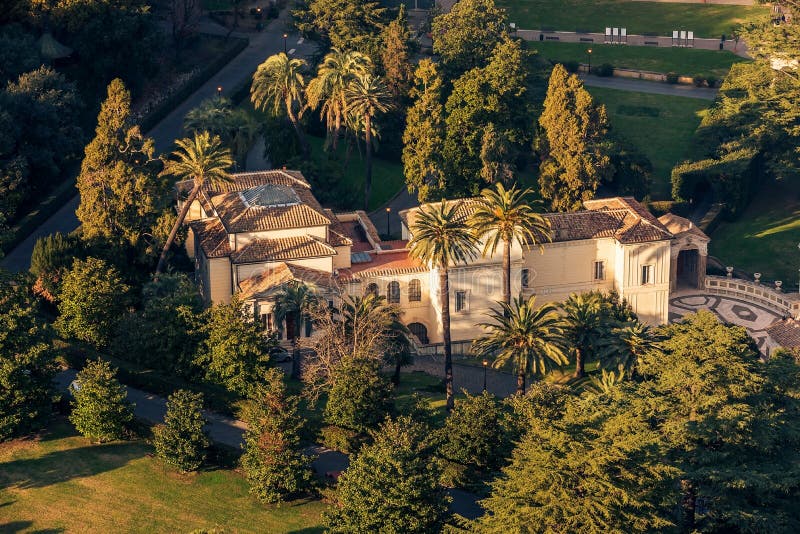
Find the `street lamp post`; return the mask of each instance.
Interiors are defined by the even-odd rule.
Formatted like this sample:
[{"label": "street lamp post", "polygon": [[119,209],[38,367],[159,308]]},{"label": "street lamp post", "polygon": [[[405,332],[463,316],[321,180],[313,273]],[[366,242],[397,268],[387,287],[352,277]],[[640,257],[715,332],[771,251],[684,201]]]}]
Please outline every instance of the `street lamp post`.
[{"label": "street lamp post", "polygon": [[588,58],[588,67],[587,74],[591,74],[591,64],[592,50],[590,47],[588,50],[587,48]]},{"label": "street lamp post", "polygon": [[221,98],[222,94],[222,86],[218,86],[217,89],[217,97],[218,99]]},{"label": "street lamp post", "polygon": [[484,371],[483,380],[483,391],[486,392],[487,388],[487,372],[488,362],[485,358],[482,362]]},{"label": "street lamp post", "polygon": [[284,52],[286,55],[287,51],[287,42],[288,34],[286,33],[283,34],[284,46]]},{"label": "street lamp post", "polygon": [[386,233],[388,239],[391,235],[390,226],[390,215],[391,209],[392,208],[388,207],[385,209],[386,213],[386,218],[387,228]]}]

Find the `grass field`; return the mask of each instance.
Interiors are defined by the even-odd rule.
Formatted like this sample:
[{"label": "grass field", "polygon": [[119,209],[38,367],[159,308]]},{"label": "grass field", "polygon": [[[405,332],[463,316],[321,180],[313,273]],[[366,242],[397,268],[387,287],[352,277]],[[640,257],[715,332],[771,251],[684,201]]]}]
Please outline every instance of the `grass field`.
[{"label": "grass field", "polygon": [[694,31],[697,37],[719,38],[722,34],[731,35],[732,29],[745,22],[768,18],[769,9],[762,6],[715,5],[703,4],[643,2],[627,0],[499,0],[498,4],[508,10],[508,19],[522,29],[550,28],[565,31],[586,31],[603,33],[606,27],[626,27],[629,34],[655,33],[659,35],[672,35],[672,30],[685,30]]},{"label": "grass field", "polygon": [[664,73],[673,72],[687,76],[714,76],[720,79],[726,75],[732,64],[747,60],[727,51],[720,51],[680,48],[657,48],[634,46],[619,46],[600,44],[545,42],[528,42],[528,48],[539,52],[543,57],[558,62],[566,62],[573,61],[581,63],[588,63],[587,49],[592,48],[591,62],[593,67],[608,63],[615,67],[654,71]]},{"label": "grass field", "polygon": [[671,198],[671,186],[670,179],[671,171],[675,164],[688,157],[693,134],[701,119],[700,113],[709,106],[710,102],[704,100],[591,87],[586,86],[598,103],[605,104],[613,129],[648,156],[653,165],[654,182],[651,187],[651,194],[654,200],[667,200]]},{"label": "grass field", "polygon": [[263,506],[248,496],[246,481],[237,473],[227,470],[212,470],[191,475],[180,475],[168,469],[157,460],[148,456],[153,451],[144,441],[118,442],[101,445],[90,445],[87,440],[77,435],[71,425],[61,419],[52,425],[50,431],[39,440],[21,440],[0,445],[0,532],[55,532],[106,533],[110,532],[183,533],[199,528],[224,527],[225,532],[321,532],[320,515],[325,505],[318,501],[288,503],[280,507]]},{"label": "grass field", "polygon": [[782,280],[786,286],[797,287],[800,264],[800,251],[797,246],[800,242],[800,179],[790,183],[784,182],[765,185],[738,220],[733,222],[722,223],[711,235],[710,254],[720,259],[726,264],[751,272],[761,272],[765,281]]}]

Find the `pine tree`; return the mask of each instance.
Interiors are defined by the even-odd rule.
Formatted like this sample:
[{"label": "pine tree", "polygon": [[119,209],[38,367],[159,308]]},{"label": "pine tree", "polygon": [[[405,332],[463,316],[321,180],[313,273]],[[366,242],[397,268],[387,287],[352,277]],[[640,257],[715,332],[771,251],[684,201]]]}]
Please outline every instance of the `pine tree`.
[{"label": "pine tree", "polygon": [[388,89],[393,94],[396,106],[400,107],[409,92],[413,76],[410,60],[410,48],[411,36],[406,15],[405,4],[400,4],[397,18],[387,25],[383,32],[383,47],[381,53],[381,62],[383,69],[383,76]]},{"label": "pine tree", "polygon": [[610,170],[610,160],[603,146],[604,138],[608,128],[608,122],[604,106],[595,106],[590,94],[585,90],[577,76],[568,74],[563,65],[557,64],[552,71],[543,110],[538,123],[542,130],[539,141],[542,160],[540,167],[540,188],[542,197],[549,200],[554,210],[567,211],[579,209],[582,201],[592,199],[602,179]]},{"label": "pine tree", "polygon": [[164,423],[153,428],[153,441],[157,456],[183,472],[194,471],[201,466],[206,456],[206,450],[211,443],[204,431],[206,421],[202,413],[203,405],[203,397],[201,393],[196,393],[186,390],[178,390],[169,396]]},{"label": "pine tree", "polygon": [[402,159],[406,183],[410,192],[418,191],[418,199],[422,202],[436,199],[444,194],[446,183],[442,153],[445,135],[444,107],[442,103],[442,80],[435,63],[428,59],[423,59],[419,64],[414,74],[415,86],[411,93],[415,101],[408,111],[403,139]]},{"label": "pine tree", "polygon": [[374,443],[363,448],[340,478],[338,483],[335,507],[324,515],[329,533],[387,532],[419,533],[440,532],[446,512],[448,499],[443,488],[438,484],[439,472],[428,451],[424,427],[407,417],[400,417],[395,421],[387,420],[373,433]]},{"label": "pine tree", "polygon": [[34,288],[37,293],[50,302],[55,302],[59,291],[59,285],[65,273],[71,268],[75,257],[80,255],[81,249],[79,239],[71,235],[65,235],[58,232],[37,239],[31,255],[30,271],[36,278],[36,284]]},{"label": "pine tree", "polygon": [[88,240],[99,238],[117,246],[154,245],[152,235],[165,208],[166,184],[158,175],[152,139],[144,137],[137,126],[132,123],[130,104],[131,96],[121,80],[115,79],[108,86],[107,98],[103,103],[99,112],[95,138],[86,146],[85,153],[77,183],[81,201],[76,213],[82,225],[82,236]]},{"label": "pine tree", "polygon": [[78,373],[76,379],[70,386],[70,392],[73,396],[72,407],[69,419],[80,433],[92,441],[98,443],[121,439],[127,426],[133,421],[132,405],[127,401],[127,393],[116,377],[116,369],[112,368],[109,363],[99,360],[88,362],[85,368]]},{"label": "pine tree", "polygon": [[250,493],[260,501],[270,503],[280,502],[309,488],[312,480],[311,459],[300,451],[299,433],[304,423],[298,413],[298,398],[287,395],[282,372],[276,369],[270,369],[260,381],[254,385],[250,399],[243,411],[243,418],[248,427],[245,436],[244,454],[241,459],[241,464],[250,485]]}]

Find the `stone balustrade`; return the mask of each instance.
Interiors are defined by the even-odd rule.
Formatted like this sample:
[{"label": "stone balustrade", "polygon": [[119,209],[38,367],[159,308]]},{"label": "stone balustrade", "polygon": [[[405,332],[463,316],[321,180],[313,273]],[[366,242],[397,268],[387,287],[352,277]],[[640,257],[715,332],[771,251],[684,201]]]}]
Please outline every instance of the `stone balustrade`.
[{"label": "stone balustrade", "polygon": [[763,283],[758,283],[741,279],[708,275],[705,278],[705,290],[711,294],[729,296],[760,305],[784,315],[800,319],[800,296],[796,293],[784,293]]}]

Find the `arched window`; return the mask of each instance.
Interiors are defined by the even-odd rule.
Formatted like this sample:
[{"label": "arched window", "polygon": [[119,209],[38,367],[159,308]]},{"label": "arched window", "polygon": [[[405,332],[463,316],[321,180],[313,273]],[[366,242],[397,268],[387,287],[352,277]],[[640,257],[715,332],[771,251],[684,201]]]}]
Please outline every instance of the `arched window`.
[{"label": "arched window", "polygon": [[423,344],[429,344],[427,329],[423,324],[416,322],[408,324],[409,331]]},{"label": "arched window", "polygon": [[393,304],[400,304],[400,285],[398,281],[393,281],[388,284],[387,289],[387,299],[388,303]]},{"label": "arched window", "polygon": [[365,296],[369,295],[371,294],[375,296],[379,296],[379,290],[378,285],[374,283],[370,283],[367,287],[365,292]]},{"label": "arched window", "polygon": [[421,282],[417,279],[413,279],[409,282],[408,293],[408,300],[411,302],[417,302],[421,301]]}]

